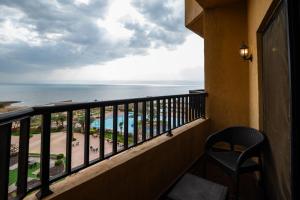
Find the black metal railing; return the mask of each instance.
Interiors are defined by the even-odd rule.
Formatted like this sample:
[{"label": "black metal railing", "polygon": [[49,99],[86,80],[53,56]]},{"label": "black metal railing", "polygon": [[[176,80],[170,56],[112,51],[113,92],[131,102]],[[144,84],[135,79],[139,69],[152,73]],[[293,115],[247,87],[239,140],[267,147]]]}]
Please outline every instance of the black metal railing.
[{"label": "black metal railing", "polygon": [[[70,103],[58,105],[50,105],[35,107],[23,110],[0,115],[0,199],[8,199],[12,198],[21,199],[34,190],[39,189],[38,197],[41,198],[48,195],[52,192],[49,188],[50,184],[76,172],[153,138],[165,133],[171,136],[171,131],[176,128],[199,118],[205,118],[205,99],[206,93],[202,90],[198,91],[191,91],[189,94],[140,98],[121,100],[81,103]],[[51,174],[53,162],[50,162],[52,156],[51,152],[51,137],[54,135],[53,126],[56,130],[60,125],[55,124],[53,119],[58,113],[63,113],[60,126],[65,126],[65,157],[63,154],[63,172],[58,174]],[[37,159],[39,160],[37,172],[37,180],[34,180],[35,184],[28,185],[31,174],[30,170],[29,153],[33,127],[37,130],[40,130],[40,153]],[[84,141],[82,150],[83,158],[82,163],[76,166],[72,162],[75,158],[72,156],[75,143],[74,140],[75,129],[80,132]],[[91,159],[90,154],[95,155],[95,150],[91,145],[91,135],[92,129],[100,149],[96,149],[97,159]],[[17,135],[19,149],[13,156],[12,149],[12,135]],[[15,190],[9,187],[15,177]],[[12,169],[12,157],[15,157],[15,169]],[[74,120],[81,122],[81,126],[74,126]],[[91,129],[91,124],[97,121],[96,126]],[[107,152],[105,148],[111,146],[111,151]],[[110,129],[107,128],[109,122],[110,124]],[[107,120],[112,119],[112,123]],[[120,113],[122,119],[120,122]],[[17,134],[15,129],[17,126]],[[99,111],[94,112],[95,109]]]}]

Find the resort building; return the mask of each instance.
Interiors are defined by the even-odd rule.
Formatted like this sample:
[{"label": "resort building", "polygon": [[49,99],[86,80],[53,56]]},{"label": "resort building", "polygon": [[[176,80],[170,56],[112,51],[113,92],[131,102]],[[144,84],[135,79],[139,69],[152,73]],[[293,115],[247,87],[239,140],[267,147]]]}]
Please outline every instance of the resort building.
[{"label": "resort building", "polygon": [[[300,124],[297,110],[299,102],[299,64],[300,32],[300,2],[296,0],[185,0],[185,26],[204,39],[205,73],[205,90],[192,91],[188,94],[181,95],[86,103],[72,103],[29,108],[21,111],[0,115],[0,199],[16,198],[21,199],[34,199],[38,198],[58,200],[91,199],[123,199],[134,200],[170,199],[167,195],[186,172],[201,176],[206,141],[208,136],[227,127],[242,126],[255,128],[266,136],[262,148],[262,173],[251,173],[240,176],[239,199],[251,199],[294,200],[300,199],[299,192],[299,148],[300,138],[298,133]],[[40,125],[36,128],[41,130],[40,147],[41,171],[36,175],[39,179],[34,187],[28,185],[29,168],[36,163],[32,157],[28,167],[29,131],[34,116],[41,116]],[[20,140],[18,161],[18,174],[15,194],[9,197],[9,178],[12,125],[14,121],[20,121]],[[229,199],[238,198],[233,180],[211,164],[207,169],[207,179],[229,188]],[[57,154],[53,159],[50,139],[53,126],[65,128],[64,158]],[[92,134],[91,120],[93,109],[97,109],[99,123],[93,123],[98,129]],[[64,162],[63,173],[53,175],[51,166],[58,165]],[[75,167],[71,163],[77,150],[84,160]],[[112,130],[107,133],[104,126],[106,117],[111,117]],[[63,121],[51,122],[55,113],[64,113],[65,117]],[[83,118],[84,122],[80,122],[78,110],[84,110]],[[80,144],[73,141],[75,134],[82,138]],[[77,119],[76,126],[81,133],[75,133],[72,123]],[[122,113],[124,121],[120,124],[118,120],[118,113]],[[111,144],[111,152],[105,152],[105,145]],[[105,134],[110,134],[110,140],[104,140]],[[223,143],[217,148],[228,148]],[[97,143],[100,149],[91,146]]]}]

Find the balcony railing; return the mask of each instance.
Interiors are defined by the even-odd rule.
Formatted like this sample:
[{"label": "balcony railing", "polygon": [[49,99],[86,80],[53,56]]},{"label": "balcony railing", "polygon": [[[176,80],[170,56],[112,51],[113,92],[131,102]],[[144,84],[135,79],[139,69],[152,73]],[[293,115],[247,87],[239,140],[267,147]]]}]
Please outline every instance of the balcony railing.
[{"label": "balcony railing", "polygon": [[[172,130],[194,120],[201,118],[205,118],[205,99],[206,93],[202,90],[191,91],[189,94],[140,98],[121,100],[81,103],[67,103],[63,104],[34,107],[28,109],[0,115],[0,199],[10,199],[12,198],[21,199],[34,190],[39,189],[38,197],[41,198],[51,194],[49,187],[50,184],[63,178],[119,153],[165,133],[172,137]],[[61,156],[64,168],[62,173],[51,175],[51,166],[53,166],[53,161],[49,162],[53,156],[52,151],[52,142],[53,128],[59,128],[58,123],[54,124],[54,118],[59,112],[62,117],[60,127],[66,125],[65,132],[64,151],[65,155]],[[40,144],[40,154],[36,154],[39,160],[38,167],[37,179],[34,184],[28,184],[30,177],[29,172],[31,167],[30,156],[35,155],[30,152],[30,138],[32,137],[33,123],[40,132],[40,140],[36,141]],[[83,155],[82,163],[76,166],[72,161],[76,158],[73,151],[79,143],[79,141],[74,141],[74,134],[81,131],[77,129],[81,129],[83,147],[80,151]],[[18,150],[12,150],[12,135],[18,135]],[[15,189],[10,189],[11,181],[15,177]],[[11,159],[13,156],[16,158],[14,163],[18,166],[13,169]],[[98,148],[94,148],[90,143],[96,141]],[[111,144],[111,151],[109,152],[105,149]],[[91,159],[91,154],[96,155],[96,159]],[[77,128],[75,125],[75,121],[79,123],[81,119],[81,125],[77,123]],[[41,127],[35,124],[40,123]],[[36,118],[40,118],[38,123]]]}]

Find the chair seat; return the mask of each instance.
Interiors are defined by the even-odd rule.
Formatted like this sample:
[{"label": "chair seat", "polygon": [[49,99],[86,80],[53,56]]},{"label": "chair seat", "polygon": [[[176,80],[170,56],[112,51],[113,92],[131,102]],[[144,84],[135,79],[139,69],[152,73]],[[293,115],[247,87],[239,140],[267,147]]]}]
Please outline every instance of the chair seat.
[{"label": "chair seat", "polygon": [[187,173],[181,179],[174,187],[168,195],[167,197],[170,199],[175,200],[225,200],[227,196],[227,191],[228,191],[227,187],[215,183],[204,179],[194,175]]},{"label": "chair seat", "polygon": [[[210,156],[210,157],[217,161],[224,166],[234,172],[237,170],[237,161],[240,154],[240,153],[233,151],[211,151],[211,150],[206,153]],[[254,161],[252,159],[248,159],[240,166],[240,170],[242,170],[248,168],[258,167],[258,164]]]}]

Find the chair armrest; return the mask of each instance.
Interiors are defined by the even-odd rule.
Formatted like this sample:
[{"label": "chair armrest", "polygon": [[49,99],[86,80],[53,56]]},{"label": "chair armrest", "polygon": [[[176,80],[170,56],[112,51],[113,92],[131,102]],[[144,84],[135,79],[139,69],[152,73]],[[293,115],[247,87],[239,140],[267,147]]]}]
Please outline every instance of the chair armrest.
[{"label": "chair armrest", "polygon": [[258,144],[257,144],[251,147],[250,147],[241,153],[238,158],[237,163],[238,168],[247,160],[250,158],[254,157],[258,157],[260,155],[262,143]]},{"label": "chair armrest", "polygon": [[212,134],[209,136],[208,137],[205,144],[205,151],[209,150],[213,145],[219,142],[226,142],[230,143],[228,136],[226,133],[224,135],[224,130],[217,132],[213,134]]}]

